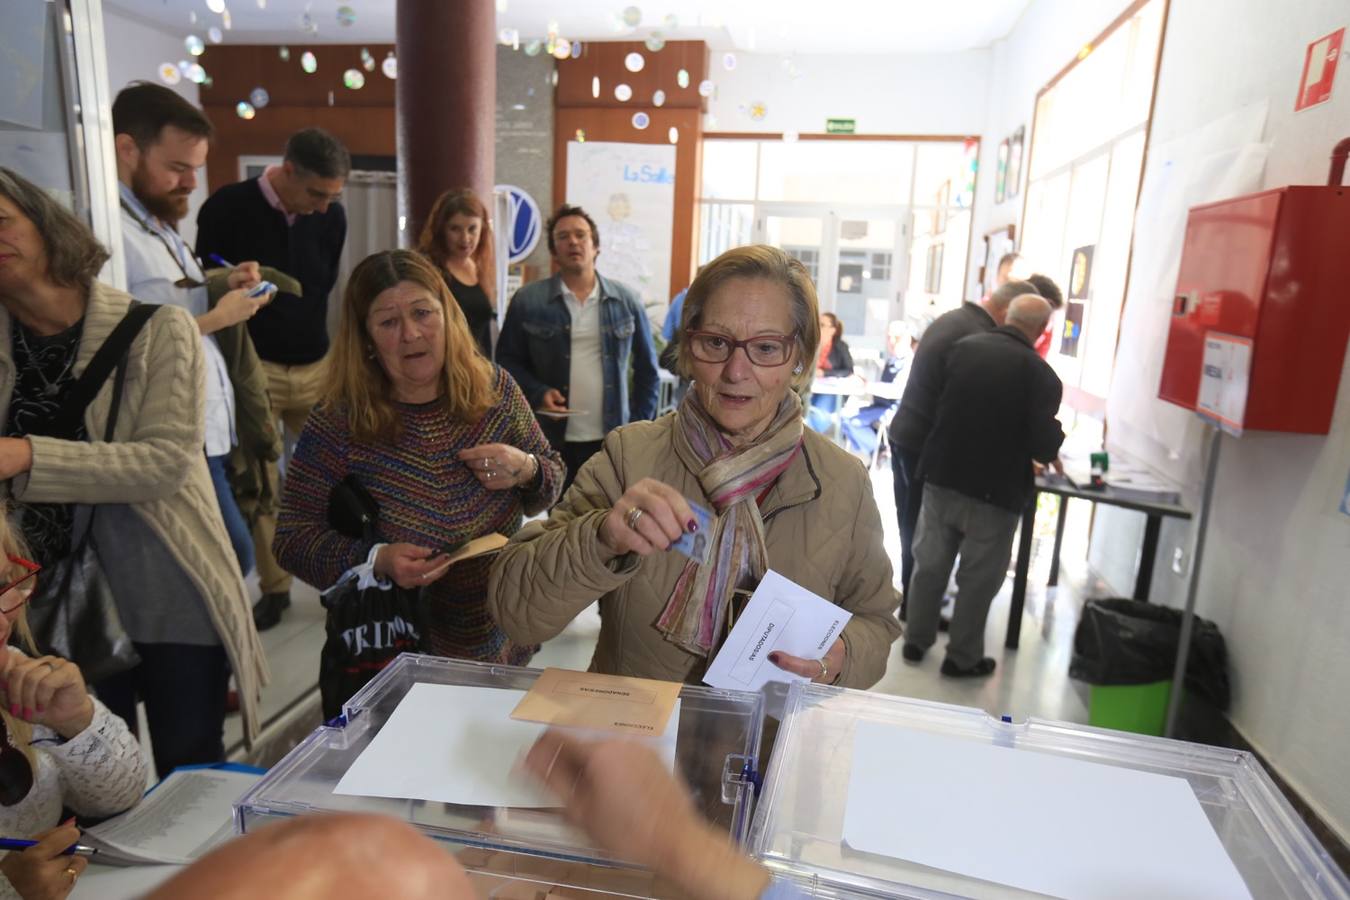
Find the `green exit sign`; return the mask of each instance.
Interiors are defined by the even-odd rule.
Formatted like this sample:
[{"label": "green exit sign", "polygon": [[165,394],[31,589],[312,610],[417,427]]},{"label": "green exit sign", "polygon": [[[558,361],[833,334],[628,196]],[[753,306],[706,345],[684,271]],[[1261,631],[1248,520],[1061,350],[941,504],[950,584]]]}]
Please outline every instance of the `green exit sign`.
[{"label": "green exit sign", "polygon": [[826,133],[831,134],[854,134],[856,131],[856,120],[851,118],[828,118],[826,125]]}]

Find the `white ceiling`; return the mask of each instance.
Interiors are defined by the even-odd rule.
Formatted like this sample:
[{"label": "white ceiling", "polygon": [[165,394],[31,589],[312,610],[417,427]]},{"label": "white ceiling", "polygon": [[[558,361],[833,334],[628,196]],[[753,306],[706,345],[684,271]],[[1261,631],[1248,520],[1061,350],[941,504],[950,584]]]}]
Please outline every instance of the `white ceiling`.
[{"label": "white ceiling", "polygon": [[[615,0],[606,3],[595,0],[497,0],[499,28],[517,29],[523,39],[544,37],[551,22],[557,22],[559,36],[573,40],[644,39],[654,31],[669,39],[706,40],[713,49],[771,53],[938,53],[985,47],[1009,33],[1031,0],[655,0]],[[224,43],[393,43],[396,0],[227,0],[233,29],[223,31]],[[107,0],[105,6],[128,12],[173,33],[207,35],[207,28],[221,25],[221,16],[209,11],[206,0]],[[629,5],[641,11],[641,23],[635,28],[626,27],[620,16]],[[346,5],[356,13],[351,26],[339,25],[337,11]],[[304,35],[300,22],[307,10],[318,29],[317,35]],[[679,22],[672,30],[663,20],[672,13]],[[462,0],[419,0],[423,2],[457,3]]]}]

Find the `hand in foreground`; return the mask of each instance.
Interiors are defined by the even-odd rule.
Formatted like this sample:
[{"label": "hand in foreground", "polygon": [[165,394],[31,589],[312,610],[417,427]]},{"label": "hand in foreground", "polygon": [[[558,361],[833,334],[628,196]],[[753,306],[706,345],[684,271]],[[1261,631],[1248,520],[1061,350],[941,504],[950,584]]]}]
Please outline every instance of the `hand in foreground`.
[{"label": "hand in foreground", "polygon": [[568,407],[566,398],[560,390],[556,389],[548,389],[544,394],[541,400],[540,411],[566,411]]},{"label": "hand in foreground", "polygon": [[256,261],[248,261],[238,265],[232,269],[227,277],[228,287],[232,290],[243,288],[247,290],[252,288],[262,281],[260,266]]},{"label": "hand in foreground", "polygon": [[727,839],[702,820],[692,803],[687,789],[650,748],[631,741],[614,740],[591,743],[576,740],[553,728],[540,737],[527,755],[524,768],[564,802],[564,812],[569,821],[582,828],[604,848],[622,859],[648,867],[678,884],[688,896],[702,900],[751,900],[760,896],[770,879],[763,869],[740,854]]},{"label": "hand in foreground", "polygon": [[815,683],[832,684],[837,681],[842,670],[846,654],[845,645],[841,637],[836,639],[822,659],[803,658],[776,651],[769,655],[769,661],[782,670],[810,678]]},{"label": "hand in foreground", "polygon": [[17,652],[7,652],[0,666],[0,699],[13,715],[32,723],[48,725],[65,739],[73,738],[89,727],[93,717],[94,708],[80,669],[72,662],[52,655],[30,659]]},{"label": "hand in foreground", "polygon": [[0,441],[0,480],[8,480],[19,474],[25,473],[31,470],[32,464],[32,444],[25,438],[2,437]]},{"label": "hand in foreground", "polygon": [[78,878],[88,864],[88,858],[62,855],[65,849],[78,842],[80,833],[71,818],[67,823],[32,836],[39,843],[21,852],[9,852],[0,863],[0,871],[23,900],[62,900],[70,894]]},{"label": "hand in foreground", "polygon": [[271,294],[260,297],[248,297],[248,289],[240,288],[228,292],[221,297],[213,311],[217,315],[222,327],[228,327],[251,319],[261,307],[271,299]]},{"label": "hand in foreground", "polygon": [[537,473],[537,462],[524,451],[506,444],[491,443],[479,445],[459,451],[457,458],[466,465],[483,486],[489,490],[505,490],[522,486],[533,481]]},{"label": "hand in foreground", "polygon": [[376,574],[389,579],[402,588],[415,589],[433,583],[449,570],[443,553],[408,543],[392,543],[381,547],[375,559],[374,570]]},{"label": "hand in foreground", "polygon": [[646,556],[666,549],[685,532],[694,533],[699,526],[688,503],[678,490],[652,478],[644,478],[627,489],[602,521],[599,532],[600,541],[618,556],[630,552]]}]

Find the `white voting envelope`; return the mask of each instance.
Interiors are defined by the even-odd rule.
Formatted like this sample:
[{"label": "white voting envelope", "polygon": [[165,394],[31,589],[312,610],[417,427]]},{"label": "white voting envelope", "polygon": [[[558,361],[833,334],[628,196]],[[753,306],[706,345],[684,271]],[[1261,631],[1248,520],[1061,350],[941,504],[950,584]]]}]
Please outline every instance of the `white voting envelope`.
[{"label": "white voting envelope", "polygon": [[770,569],[764,576],[704,677],[704,682],[717,688],[757,691],[770,681],[790,682],[810,679],[784,671],[768,660],[769,653],[777,651],[807,659],[821,659],[853,616],[850,612],[809,591]]}]

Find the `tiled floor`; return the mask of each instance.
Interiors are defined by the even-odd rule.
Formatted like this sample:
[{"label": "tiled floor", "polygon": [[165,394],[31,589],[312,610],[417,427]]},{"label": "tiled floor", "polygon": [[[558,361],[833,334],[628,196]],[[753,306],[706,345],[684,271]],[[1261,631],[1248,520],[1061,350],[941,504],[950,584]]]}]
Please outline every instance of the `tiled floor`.
[{"label": "tiled floor", "polygon": [[[1039,541],[1019,651],[1004,650],[1011,579],[991,607],[985,651],[999,661],[998,671],[989,679],[965,681],[942,678],[938,673],[944,636],[921,666],[902,662],[899,642],[894,646],[887,673],[875,689],[888,693],[981,708],[992,715],[1010,715],[1019,721],[1031,716],[1085,723],[1087,712],[1082,693],[1067,676],[1073,632],[1081,606],[1087,574],[1085,560],[1086,503],[1071,507],[1063,558],[1060,588],[1044,588],[1049,540]],[[273,762],[319,722],[317,684],[318,658],[324,640],[323,611],[314,588],[297,583],[292,592],[293,603],[280,625],[262,635],[273,674],[272,684],[263,692],[263,721],[270,723],[259,750],[247,758],[264,765]],[[547,643],[533,661],[533,665],[584,669],[589,663],[600,623],[595,606],[576,619],[559,637]],[[874,490],[886,529],[885,544],[892,559],[899,560],[890,470],[884,461],[873,474]],[[239,720],[233,716],[227,723],[226,743],[238,758],[244,758]],[[1041,515],[1039,523],[1053,523],[1053,516]]]}]

